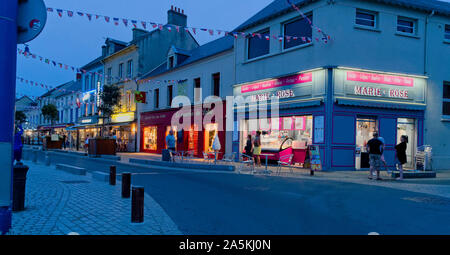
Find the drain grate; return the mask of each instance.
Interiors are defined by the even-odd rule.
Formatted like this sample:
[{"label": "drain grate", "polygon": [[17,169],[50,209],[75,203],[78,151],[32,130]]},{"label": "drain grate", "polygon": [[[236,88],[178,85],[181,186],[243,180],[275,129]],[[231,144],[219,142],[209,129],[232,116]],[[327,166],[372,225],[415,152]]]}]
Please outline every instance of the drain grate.
[{"label": "drain grate", "polygon": [[441,205],[450,205],[450,199],[445,198],[433,197],[405,197],[404,200],[415,201],[413,202],[424,203]]},{"label": "drain grate", "polygon": [[88,181],[79,180],[76,180],[72,181],[59,181],[66,184],[82,184],[91,183]]}]

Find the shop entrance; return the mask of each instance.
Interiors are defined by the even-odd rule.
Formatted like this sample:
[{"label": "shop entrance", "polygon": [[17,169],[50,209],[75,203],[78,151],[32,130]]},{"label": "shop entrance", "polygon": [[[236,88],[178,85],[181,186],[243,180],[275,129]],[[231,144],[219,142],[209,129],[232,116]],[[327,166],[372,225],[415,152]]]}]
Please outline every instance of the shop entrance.
[{"label": "shop entrance", "polygon": [[366,146],[368,141],[373,138],[373,132],[378,130],[378,122],[376,117],[368,116],[363,117],[358,117],[356,121],[356,161],[355,163],[356,169],[363,169],[370,168],[369,161],[369,154],[367,151]]},{"label": "shop entrance", "polygon": [[417,146],[416,131],[416,123],[415,119],[401,118],[400,117],[397,121],[397,144],[401,143],[401,138],[404,134],[408,137],[408,141],[406,153],[407,157],[407,162],[403,167],[406,169],[414,169],[414,154],[416,150]]}]

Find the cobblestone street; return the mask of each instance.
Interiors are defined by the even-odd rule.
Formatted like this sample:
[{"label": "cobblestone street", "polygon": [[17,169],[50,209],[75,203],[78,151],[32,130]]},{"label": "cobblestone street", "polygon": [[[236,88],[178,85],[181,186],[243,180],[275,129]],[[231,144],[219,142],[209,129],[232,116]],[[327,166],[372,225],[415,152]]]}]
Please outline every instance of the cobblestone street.
[{"label": "cobblestone street", "polygon": [[105,182],[94,180],[89,172],[86,176],[74,175],[58,170],[53,166],[48,167],[41,164],[36,165],[26,160],[25,164],[30,167],[27,178],[25,211],[13,213],[12,228],[9,235],[66,235],[73,232],[83,235],[166,235],[181,234],[177,227],[160,206],[149,196],[145,194],[145,207],[144,224],[131,224],[131,199],[122,199],[120,182],[114,187]]}]

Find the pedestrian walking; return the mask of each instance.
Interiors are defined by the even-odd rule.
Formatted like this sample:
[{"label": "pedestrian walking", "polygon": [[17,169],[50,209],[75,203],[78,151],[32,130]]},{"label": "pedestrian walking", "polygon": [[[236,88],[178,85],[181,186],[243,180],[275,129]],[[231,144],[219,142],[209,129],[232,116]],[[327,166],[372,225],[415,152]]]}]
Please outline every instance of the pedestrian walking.
[{"label": "pedestrian walking", "polygon": [[62,137],[62,142],[64,150],[66,149],[66,136],[64,133]]},{"label": "pedestrian walking", "polygon": [[257,131],[256,134],[253,144],[254,148],[253,149],[253,155],[255,159],[256,165],[257,167],[261,167],[261,161],[260,157],[261,151],[261,131]]},{"label": "pedestrian walking", "polygon": [[166,137],[166,144],[167,148],[169,151],[171,155],[171,159],[174,163],[175,161],[173,156],[176,150],[176,140],[174,136],[174,131],[172,130],[170,130],[168,135]]},{"label": "pedestrian walking", "polygon": [[385,146],[385,139],[383,137],[379,136],[378,138],[383,144],[381,150],[381,161],[383,164],[385,169],[389,174],[390,172],[388,168],[387,163],[384,156]]},{"label": "pedestrian walking", "polygon": [[402,180],[403,178],[403,165],[408,162],[407,161],[406,150],[407,148],[408,138],[406,135],[402,135],[401,138],[401,143],[395,146],[396,153],[395,158],[395,163],[398,168],[400,175],[397,179],[398,180]]},{"label": "pedestrian walking", "polygon": [[85,144],[84,145],[86,153],[87,151],[88,153],[89,143],[89,138],[90,140],[89,133],[86,137]]},{"label": "pedestrian walking", "polygon": [[244,149],[245,156],[246,155],[250,157],[253,157],[253,149],[252,136],[249,134],[247,137],[246,145]]},{"label": "pedestrian walking", "polygon": [[370,167],[370,173],[368,178],[371,179],[373,178],[373,172],[375,169],[377,178],[377,180],[381,180],[380,175],[381,157],[382,153],[382,149],[383,143],[378,138],[378,132],[375,131],[373,134],[373,139],[369,140],[366,146],[368,153],[369,151]]},{"label": "pedestrian walking", "polygon": [[212,147],[215,153],[215,160],[217,160],[217,156],[220,150],[221,150],[221,146],[219,138],[217,132],[216,132],[213,142]]}]

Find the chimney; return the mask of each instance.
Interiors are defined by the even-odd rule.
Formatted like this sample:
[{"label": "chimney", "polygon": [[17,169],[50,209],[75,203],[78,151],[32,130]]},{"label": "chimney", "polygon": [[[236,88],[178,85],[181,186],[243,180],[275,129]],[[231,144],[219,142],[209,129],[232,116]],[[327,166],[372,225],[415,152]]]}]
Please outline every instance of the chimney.
[{"label": "chimney", "polygon": [[168,12],[168,24],[184,27],[188,26],[187,25],[187,17],[184,13],[184,10],[182,10],[179,8],[172,6],[171,5],[171,9]]}]

